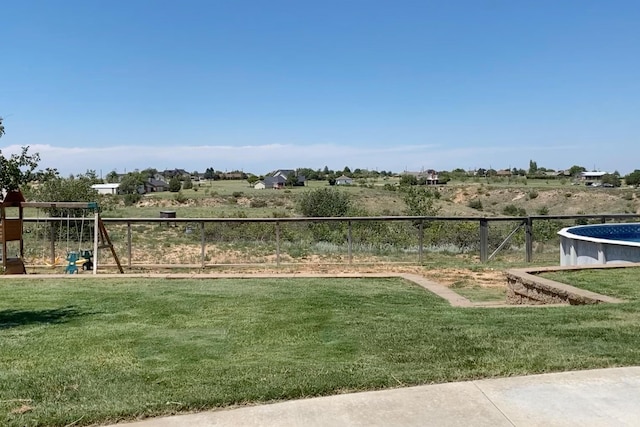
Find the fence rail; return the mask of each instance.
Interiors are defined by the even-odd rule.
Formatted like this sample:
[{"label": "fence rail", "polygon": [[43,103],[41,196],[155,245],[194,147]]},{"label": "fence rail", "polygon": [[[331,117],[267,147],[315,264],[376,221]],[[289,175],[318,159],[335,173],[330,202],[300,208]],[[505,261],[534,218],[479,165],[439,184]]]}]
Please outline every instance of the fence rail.
[{"label": "fence rail", "polygon": [[[384,231],[391,234],[405,234],[410,245],[417,254],[417,262],[421,264],[424,260],[426,238],[425,233],[435,224],[446,223],[444,230],[454,227],[456,223],[476,223],[475,231],[465,229],[461,231],[478,249],[481,262],[487,262],[506,247],[518,232],[523,230],[524,261],[533,262],[536,224],[546,221],[572,220],[578,222],[599,222],[604,223],[608,220],[628,220],[640,218],[639,214],[586,214],[584,215],[555,215],[516,217],[463,217],[417,216],[341,217],[324,217],[266,218],[101,218],[108,229],[117,228],[124,231],[119,247],[121,259],[126,258],[126,267],[133,268],[140,266],[161,266],[167,263],[141,263],[134,260],[135,233],[145,233],[149,230],[137,231],[133,229],[137,226],[161,225],[184,226],[191,236],[188,244],[200,246],[198,261],[189,265],[204,268],[219,264],[207,263],[207,248],[216,240],[208,235],[216,232],[206,229],[215,225],[230,227],[247,226],[262,224],[269,227],[260,230],[260,237],[256,239],[262,242],[269,241],[273,243],[273,262],[278,266],[282,264],[283,242],[295,242],[295,237],[284,237],[289,228],[303,224],[307,227],[311,224],[332,224],[338,227],[342,227],[336,235],[345,237],[343,243],[346,247],[346,262],[354,263],[354,230],[363,235],[361,224],[367,225],[364,230],[375,236],[375,224],[404,224],[401,228]],[[61,228],[70,223],[70,217],[52,218],[40,218],[24,218],[25,224],[51,226],[57,222]],[[498,243],[492,253],[490,246],[492,228],[496,224],[503,224],[499,231],[508,235],[494,236],[493,242]],[[50,233],[49,251],[50,260],[56,259],[56,248],[54,236]],[[71,221],[93,220],[91,218],[71,218]],[[240,229],[234,236],[242,236],[242,229]],[[196,230],[200,232],[199,242],[195,239],[197,235]],[[508,223],[516,224],[515,228],[509,227]]]}]

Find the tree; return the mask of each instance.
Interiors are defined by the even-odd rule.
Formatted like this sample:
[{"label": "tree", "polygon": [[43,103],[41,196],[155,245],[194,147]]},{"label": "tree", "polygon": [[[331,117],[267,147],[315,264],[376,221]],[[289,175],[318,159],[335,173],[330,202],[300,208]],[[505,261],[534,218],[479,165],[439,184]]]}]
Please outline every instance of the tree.
[{"label": "tree", "polygon": [[1,116],[0,119],[0,137],[2,137],[5,133],[3,122],[3,118]]},{"label": "tree", "polygon": [[291,173],[287,176],[286,181],[286,186],[294,187],[294,186],[298,185],[298,177],[296,173]]},{"label": "tree", "polygon": [[640,185],[640,170],[637,169],[632,172],[626,175],[624,178],[626,185],[632,186],[636,186]]},{"label": "tree", "polygon": [[[90,186],[96,183],[94,177],[89,170],[89,174],[80,174],[76,176],[65,178],[58,177],[47,180],[34,191],[32,197],[35,201],[44,202],[95,202],[98,197],[98,192]],[[52,217],[68,216],[73,217],[81,217],[84,213],[82,209],[74,209],[74,210],[55,208],[45,208],[44,210]]]},{"label": "tree", "polygon": [[402,186],[413,186],[418,184],[418,180],[416,176],[415,175],[407,174],[403,174],[400,179],[399,185]]},{"label": "tree", "polygon": [[181,190],[182,186],[182,184],[180,180],[177,176],[175,176],[169,180],[169,191],[172,192],[177,192]]},{"label": "tree", "polygon": [[[28,154],[29,146],[22,147],[21,155],[13,154],[8,158],[4,157],[0,150],[0,189],[11,191],[19,189],[20,186],[26,184],[35,178],[34,170],[37,168],[40,158],[38,152],[32,155]],[[4,197],[0,194],[0,201]]]},{"label": "tree", "polygon": [[586,171],[586,168],[582,166],[576,165],[575,165],[571,167],[568,172],[572,177],[576,177],[580,175],[581,173]]},{"label": "tree", "polygon": [[347,215],[351,207],[351,203],[348,194],[337,189],[326,187],[304,192],[300,195],[297,201],[299,211],[306,217],[341,217]]},{"label": "tree", "polygon": [[619,187],[621,183],[620,180],[619,176],[614,173],[615,174],[607,174],[603,175],[602,179],[602,183],[604,184],[608,184],[608,186]]},{"label": "tree", "polygon": [[193,183],[190,177],[186,179],[185,180],[183,184],[183,189],[187,190],[188,189],[192,189],[193,187]]},{"label": "tree", "polygon": [[403,198],[406,205],[406,214],[412,216],[435,216],[439,213],[439,208],[435,206],[435,200],[440,198],[440,194],[437,190],[433,190],[429,188],[421,187],[414,187],[406,187],[404,191]]},{"label": "tree", "polygon": [[114,170],[113,170],[106,175],[105,179],[107,183],[117,183],[119,182],[119,178],[118,173]]},{"label": "tree", "polygon": [[533,160],[530,160],[529,164],[529,168],[528,173],[532,175],[536,174],[538,172],[538,168],[537,164],[538,163]]}]

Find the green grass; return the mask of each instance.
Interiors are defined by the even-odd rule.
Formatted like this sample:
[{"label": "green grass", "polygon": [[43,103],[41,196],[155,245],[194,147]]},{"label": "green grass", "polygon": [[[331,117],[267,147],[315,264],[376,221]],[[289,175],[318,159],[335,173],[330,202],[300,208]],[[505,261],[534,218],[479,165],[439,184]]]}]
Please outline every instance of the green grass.
[{"label": "green grass", "polygon": [[563,283],[594,292],[630,301],[640,301],[640,284],[638,280],[640,269],[635,267],[628,267],[626,268],[598,269],[592,269],[561,271],[541,274],[541,276]]},{"label": "green grass", "polygon": [[261,402],[330,394],[340,392],[489,377],[636,364],[640,363],[640,303],[586,307],[479,309],[452,308],[442,300],[416,286],[398,279],[281,279],[248,280],[66,279],[21,281],[4,278],[0,290],[0,424],[13,426],[32,425],[83,425],[252,402]]}]

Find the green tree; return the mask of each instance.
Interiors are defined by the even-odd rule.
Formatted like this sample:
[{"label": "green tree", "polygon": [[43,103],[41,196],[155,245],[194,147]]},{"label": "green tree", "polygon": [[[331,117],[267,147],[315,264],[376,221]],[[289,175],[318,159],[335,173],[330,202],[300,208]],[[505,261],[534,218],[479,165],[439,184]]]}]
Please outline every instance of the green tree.
[{"label": "green tree", "polygon": [[581,173],[586,171],[586,168],[582,166],[577,165],[573,165],[570,169],[569,167],[569,173],[572,177],[576,177],[580,175]]},{"label": "green tree", "polygon": [[412,216],[436,216],[440,210],[439,207],[435,206],[435,200],[440,199],[440,194],[437,190],[433,190],[429,188],[421,187],[415,187],[411,186],[405,188],[403,191],[403,197],[406,207],[406,214]]},{"label": "green tree", "polygon": [[3,123],[3,119],[4,118],[0,117],[0,137],[2,137],[5,133],[5,131]]},{"label": "green tree", "polygon": [[529,164],[529,168],[528,173],[532,175],[536,174],[538,172],[538,168],[537,164],[538,163],[533,160],[530,160]]},{"label": "green tree", "polygon": [[[7,159],[0,150],[0,189],[11,191],[19,189],[20,186],[26,184],[35,178],[34,172],[38,165],[40,158],[38,152],[31,155],[28,152],[29,146],[23,147],[20,155],[13,154]],[[0,192],[0,201],[3,197]]]},{"label": "green tree", "polygon": [[636,186],[640,185],[640,170],[637,169],[632,172],[626,175],[624,178],[625,183],[630,186]]},{"label": "green tree", "polygon": [[186,190],[188,189],[192,189],[193,187],[193,183],[190,177],[188,178],[186,178],[182,186],[182,188]]},{"label": "green tree", "polygon": [[119,181],[119,177],[118,173],[114,170],[113,170],[106,175],[105,179],[107,183],[118,183]]},{"label": "green tree", "polygon": [[400,179],[399,185],[402,186],[414,186],[418,184],[418,180],[416,176],[415,175],[407,174],[403,174]]},{"label": "green tree", "polygon": [[[33,192],[32,197],[35,201],[42,202],[96,202],[99,196],[97,191],[91,187],[95,182],[95,177],[90,173],[64,178],[58,177],[47,180]],[[80,217],[86,213],[81,209],[72,210],[55,208],[45,208],[45,212],[53,217],[67,216],[74,217]]]},{"label": "green tree", "polygon": [[304,192],[300,195],[297,201],[299,211],[306,217],[337,217],[346,216],[351,208],[351,201],[347,193],[334,188],[326,187]]},{"label": "green tree", "polygon": [[287,176],[285,185],[288,186],[293,187],[297,185],[298,185],[298,177],[296,173],[291,173]]},{"label": "green tree", "polygon": [[180,180],[177,176],[175,176],[170,179],[169,184],[169,191],[172,192],[177,192],[181,190],[182,186],[182,184]]},{"label": "green tree", "polygon": [[621,185],[621,181],[618,175],[614,173],[615,174],[607,174],[603,175],[602,179],[602,183],[605,184],[609,184],[609,185],[614,187],[618,187]]},{"label": "green tree", "polygon": [[131,172],[124,175],[120,181],[119,192],[126,195],[129,194],[140,194],[140,189],[144,184],[145,180],[143,175],[139,172]]}]

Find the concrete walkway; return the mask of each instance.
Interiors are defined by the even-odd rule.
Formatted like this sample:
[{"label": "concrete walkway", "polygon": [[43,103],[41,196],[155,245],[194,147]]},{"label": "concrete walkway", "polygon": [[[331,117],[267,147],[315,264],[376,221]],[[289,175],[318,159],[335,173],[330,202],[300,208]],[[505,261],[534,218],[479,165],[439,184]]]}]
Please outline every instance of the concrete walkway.
[{"label": "concrete walkway", "polygon": [[165,427],[254,426],[275,427],[302,426],[306,427],[365,426],[546,426],[640,426],[640,367],[629,367],[560,373],[431,385],[381,391],[348,394],[254,406],[159,418],[131,423],[118,424],[119,427]]}]

